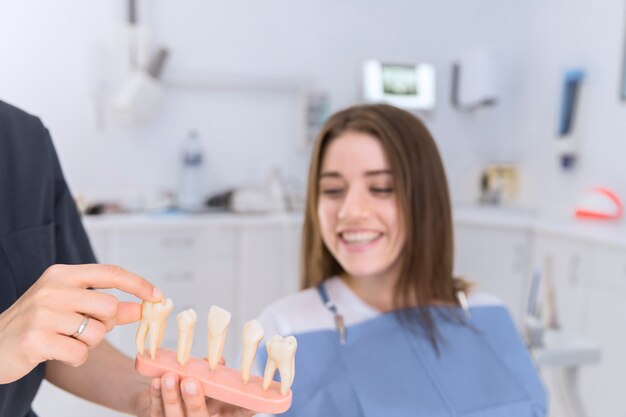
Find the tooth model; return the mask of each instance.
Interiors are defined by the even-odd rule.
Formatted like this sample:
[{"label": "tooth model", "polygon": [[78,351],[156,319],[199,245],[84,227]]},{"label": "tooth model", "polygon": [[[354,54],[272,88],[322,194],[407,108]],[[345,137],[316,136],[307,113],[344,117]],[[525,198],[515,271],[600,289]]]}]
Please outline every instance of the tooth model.
[{"label": "tooth model", "polygon": [[150,333],[149,346],[151,359],[155,359],[156,351],[163,339],[165,332],[167,317],[173,308],[172,300],[168,298],[156,303],[142,301],[141,321],[136,336],[136,341],[137,351],[142,355],[144,351],[146,338],[148,332]]},{"label": "tooth model", "polygon": [[[160,377],[169,372],[175,372],[181,378],[193,377],[199,380],[204,396],[258,413],[273,415],[283,413],[291,407],[293,394],[290,388],[294,379],[295,353],[297,345],[296,339],[292,336],[285,338],[274,336],[266,343],[268,356],[264,377],[251,374],[250,369],[255,358],[257,348],[264,335],[264,330],[257,321],[251,320],[243,326],[243,350],[241,371],[218,364],[223,352],[226,337],[232,314],[221,308],[212,305],[208,315],[209,349],[208,360],[190,356],[194,329],[198,319],[192,308],[177,315],[179,335],[178,351],[159,348],[156,355],[149,356],[142,353],[147,332],[151,331],[151,346],[156,352],[156,346],[164,331],[165,319],[172,307],[171,299],[158,303],[145,303],[142,307],[142,319],[137,338],[138,354],[135,359],[135,368],[143,376],[154,378]],[[277,368],[280,372],[281,382],[272,381]]]},{"label": "tooth model", "polygon": [[263,389],[267,391],[277,368],[279,372],[281,380],[281,386],[280,391],[283,396],[286,395],[293,382],[295,374],[295,354],[297,347],[297,342],[295,337],[291,336],[284,338],[278,335],[274,335],[266,344],[268,356],[263,379]]},{"label": "tooth model", "polygon": [[215,370],[222,355],[224,348],[227,333],[231,318],[231,313],[217,306],[211,306],[208,315],[208,357],[209,367],[211,371]]},{"label": "tooth model", "polygon": [[196,312],[192,309],[189,309],[177,314],[178,330],[178,336],[177,359],[180,364],[183,365],[189,360],[193,339],[194,330],[197,320]]},{"label": "tooth model", "polygon": [[244,383],[248,383],[250,376],[250,372],[258,347],[258,346],[264,335],[264,330],[257,320],[252,320],[245,323],[243,327],[243,348],[241,369],[242,373],[242,379]]}]

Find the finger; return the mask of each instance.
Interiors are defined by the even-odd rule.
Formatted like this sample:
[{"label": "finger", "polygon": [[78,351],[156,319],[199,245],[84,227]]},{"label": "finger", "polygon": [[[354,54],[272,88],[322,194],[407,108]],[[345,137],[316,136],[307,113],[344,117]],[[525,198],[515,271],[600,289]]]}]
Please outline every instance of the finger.
[{"label": "finger", "polygon": [[131,301],[120,301],[113,295],[80,288],[82,289],[63,289],[62,297],[58,300],[70,309],[96,319],[103,323],[107,332],[111,331],[113,327],[119,324],[126,324],[135,322],[141,319],[141,305]]},{"label": "finger", "polygon": [[179,379],[177,374],[172,372],[166,372],[161,379],[161,393],[164,410],[167,417],[184,417],[184,406],[179,387]]},{"label": "finger", "polygon": [[57,360],[74,367],[82,365],[86,360],[88,356],[88,348],[86,344],[76,339],[62,335],[56,334],[46,339],[46,345],[42,347],[45,360]]},{"label": "finger", "polygon": [[97,291],[82,289],[65,289],[63,293],[64,304],[72,310],[89,316],[103,322],[108,332],[112,329],[116,322],[121,302],[113,295]]},{"label": "finger", "polygon": [[62,333],[72,337],[78,331],[85,321],[85,318],[87,318],[85,327],[80,334],[75,337],[78,340],[86,344],[89,348],[93,348],[101,342],[105,335],[107,330],[105,325],[95,318],[74,313],[71,321],[74,323],[74,326]]},{"label": "finger", "polygon": [[[79,335],[74,336],[82,326],[86,316],[74,312],[70,313],[53,311],[46,311],[46,320],[49,324],[45,333],[41,333],[42,336],[48,335],[44,340],[40,340],[39,343],[46,346],[50,345],[48,338],[58,336],[77,341],[83,344],[88,348],[94,347],[101,342],[105,335],[106,331],[104,324],[93,318],[88,317],[84,327]],[[53,358],[63,360],[58,357]]]},{"label": "finger", "polygon": [[204,394],[198,381],[194,378],[186,378],[182,380],[181,385],[180,385],[185,408],[186,414],[187,417],[203,417],[207,416],[208,412]]},{"label": "finger", "polygon": [[84,264],[86,265],[56,265],[50,268],[46,273],[57,275],[62,277],[65,281],[76,284],[83,288],[91,288],[108,289],[115,288],[135,296],[143,300],[154,302],[162,301],[163,293],[159,289],[154,286],[147,280],[116,265]]},{"label": "finger", "polygon": [[161,378],[153,378],[150,385],[150,417],[165,417],[164,411],[161,393]]},{"label": "finger", "polygon": [[133,302],[119,302],[117,316],[115,320],[115,325],[123,325],[133,323],[139,321],[141,318],[141,305],[137,303]]},{"label": "finger", "polygon": [[134,302],[119,301],[114,295],[93,291],[80,290],[90,294],[84,297],[84,301],[77,303],[76,310],[80,312],[96,318],[105,324],[107,331],[110,331],[116,325],[123,325],[138,322],[141,318],[141,304]]}]

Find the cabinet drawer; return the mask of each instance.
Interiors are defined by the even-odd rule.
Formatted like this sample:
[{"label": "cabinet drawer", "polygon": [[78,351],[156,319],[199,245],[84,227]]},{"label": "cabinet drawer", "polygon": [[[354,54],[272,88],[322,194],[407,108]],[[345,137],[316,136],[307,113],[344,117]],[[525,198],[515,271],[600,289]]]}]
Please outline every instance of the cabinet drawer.
[{"label": "cabinet drawer", "polygon": [[180,262],[202,259],[203,252],[206,251],[202,234],[194,231],[182,231],[174,230],[166,232],[157,230],[144,230],[140,231],[121,231],[115,235],[116,262],[123,266],[139,261],[146,261],[161,264],[170,262],[173,260]]},{"label": "cabinet drawer", "polygon": [[144,265],[137,269],[137,273],[149,280],[161,289],[167,296],[171,293],[197,294],[207,292],[227,292],[234,291],[235,279],[234,274],[216,273],[228,270],[222,265],[181,265],[172,266]]},{"label": "cabinet drawer", "polygon": [[139,262],[148,262],[159,265],[176,264],[188,262],[209,264],[211,259],[224,259],[234,256],[234,233],[230,230],[226,230],[219,228],[210,228],[209,230],[199,229],[142,230],[120,231],[115,236],[115,261],[122,266]]},{"label": "cabinet drawer", "polygon": [[626,290],[626,250],[610,246],[596,245],[593,250],[593,273],[592,280],[595,282]]},{"label": "cabinet drawer", "polygon": [[581,330],[581,326],[587,306],[587,301],[584,295],[588,284],[591,267],[592,252],[590,245],[583,241],[562,238],[558,236],[537,234],[534,243],[532,268],[542,272],[542,289],[540,293],[539,303],[545,303],[548,299],[548,285],[552,285],[554,306],[557,320],[562,326],[571,331],[576,330]]},{"label": "cabinet drawer", "polygon": [[455,275],[465,278],[477,284],[476,291],[489,293],[497,297],[505,303],[511,312],[515,321],[520,324],[525,303],[522,296],[527,274],[529,251],[529,237],[528,232],[512,229],[463,226],[455,225]]},{"label": "cabinet drawer", "polygon": [[597,289],[593,284],[587,295],[590,302],[587,329],[587,336],[599,344],[601,349],[601,362],[593,366],[585,366],[580,368],[580,390],[583,404],[585,404],[589,416],[623,416],[626,409],[626,396],[622,395],[623,388],[626,384],[626,362],[624,358],[624,347],[626,343],[626,298],[626,291],[603,287]]}]

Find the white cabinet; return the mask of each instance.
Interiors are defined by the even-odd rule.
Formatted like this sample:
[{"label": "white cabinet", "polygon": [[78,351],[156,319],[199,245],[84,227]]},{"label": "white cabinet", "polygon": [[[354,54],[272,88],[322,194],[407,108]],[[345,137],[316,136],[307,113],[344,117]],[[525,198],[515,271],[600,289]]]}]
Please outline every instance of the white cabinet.
[{"label": "white cabinet", "polygon": [[[590,274],[591,256],[591,245],[583,240],[579,240],[551,234],[538,232],[533,238],[532,261],[532,270],[539,270],[542,276],[542,285],[544,290],[551,286],[553,297],[553,304],[555,319],[560,326],[572,332],[581,333],[586,306],[584,295]],[[544,316],[549,314],[547,299],[543,298],[539,300]]]},{"label": "white cabinet", "polygon": [[596,243],[593,248],[593,263],[592,282],[596,285],[608,289],[613,289],[622,292],[626,291],[626,246],[606,245]]},{"label": "white cabinet", "polygon": [[[541,288],[539,301],[544,321],[548,321],[570,333],[581,334],[583,329],[582,325],[588,303],[585,293],[589,282],[592,259],[591,245],[584,240],[566,238],[561,235],[539,231],[534,234],[532,241],[532,255],[531,260],[532,270],[541,272]],[[569,415],[567,404],[559,394],[563,388],[563,377],[562,368],[545,368],[541,371],[550,396],[550,417],[565,417]],[[547,300],[550,293],[552,301]]]},{"label": "white cabinet", "polygon": [[501,299],[508,307],[516,322],[520,323],[527,280],[530,238],[527,230],[515,228],[476,226],[456,222],[455,227],[455,275],[469,280],[477,284],[476,291],[489,293]]},{"label": "white cabinet", "polygon": [[299,236],[300,224],[296,225],[284,225],[280,227],[265,225],[244,228],[239,231],[237,270],[239,287],[237,292],[239,311],[242,320],[246,321],[257,317],[264,307],[284,295],[297,291],[299,280],[299,249],[300,241]]},{"label": "white cabinet", "polygon": [[589,288],[584,296],[589,300],[584,325],[586,335],[600,344],[602,351],[602,358],[599,365],[583,368],[581,378],[582,397],[591,416],[622,417],[626,415],[626,398],[623,394],[623,388],[626,384],[626,248],[596,244],[593,249],[593,265]]},{"label": "white cabinet", "polygon": [[[234,313],[236,312],[235,239],[236,228],[232,226],[210,225],[177,228],[165,227],[153,227],[127,228],[109,231],[109,247],[105,250],[108,256],[101,258],[103,262],[117,264],[148,279],[162,290],[167,297],[173,300],[174,308],[162,347],[176,349],[177,335],[174,317],[176,313],[189,308],[195,309],[198,314],[198,319],[192,355],[202,357],[206,356],[206,344],[207,312],[212,304],[218,305]],[[109,338],[110,341],[128,355],[135,355],[134,336],[137,324],[114,329]],[[236,355],[237,341],[232,337],[227,340],[226,353],[229,360]],[[120,298],[130,299],[130,297],[117,293]]]}]

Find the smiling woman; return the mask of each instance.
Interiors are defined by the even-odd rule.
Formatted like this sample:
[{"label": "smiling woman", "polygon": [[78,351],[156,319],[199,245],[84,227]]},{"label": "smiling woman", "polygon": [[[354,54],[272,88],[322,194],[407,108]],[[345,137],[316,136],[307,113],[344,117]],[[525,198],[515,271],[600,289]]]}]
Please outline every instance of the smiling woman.
[{"label": "smiling woman", "polygon": [[[383,311],[434,303],[457,304],[456,292],[467,290],[468,284],[452,276],[453,262],[453,245],[451,208],[445,172],[435,142],[427,128],[415,116],[391,106],[380,105],[355,107],[336,114],[326,125],[314,149],[309,175],[309,189],[305,230],[304,253],[310,254],[303,259],[305,273],[302,278],[304,288],[315,286],[329,277],[340,275],[364,299]],[[333,201],[341,203],[342,212],[337,210],[336,217],[340,227],[354,227],[355,221],[361,224],[377,222],[387,226],[375,251],[363,252],[356,262],[361,269],[371,267],[362,262],[365,257],[369,263],[377,261],[371,255],[379,253],[378,262],[388,262],[386,270],[352,271],[342,262],[344,258],[336,251],[324,222],[333,218],[331,212],[323,213],[331,206],[324,192],[324,177],[329,173],[341,177],[350,193],[342,199],[338,197]],[[409,318],[416,318],[427,331],[432,344],[437,345],[436,330],[429,310],[407,310]],[[368,214],[366,221],[345,210],[354,209],[352,199],[371,197],[363,207],[375,212]],[[383,273],[381,279],[361,279],[357,285],[353,277],[363,275],[367,277]],[[406,256],[400,257],[401,250]]]},{"label": "smiling woman", "polygon": [[[491,297],[474,293],[469,296],[469,307],[464,301],[470,285],[453,276],[453,238],[450,201],[445,173],[435,142],[424,124],[411,114],[388,105],[353,106],[332,116],[321,131],[314,146],[310,168],[302,247],[302,291],[279,300],[265,309],[259,319],[268,334],[296,335],[298,345],[292,407],[285,415],[310,416],[328,415],[443,416],[474,416],[483,413],[493,416],[543,416],[546,412],[546,396],[543,387],[506,309]],[[261,370],[267,354],[261,347],[256,361]]]},{"label": "smiling woman", "polygon": [[[400,265],[400,253],[406,241],[405,230],[400,224],[392,175],[381,142],[370,134],[353,131],[348,131],[331,142],[328,146],[319,177],[319,197],[317,214],[324,246],[348,274],[344,276],[349,286],[371,305],[382,311],[393,309],[393,299],[381,298],[381,294],[391,295],[392,291],[380,291],[380,289],[393,289]],[[353,276],[359,276],[359,283],[354,282]],[[354,155],[362,156],[354,161]]]}]

